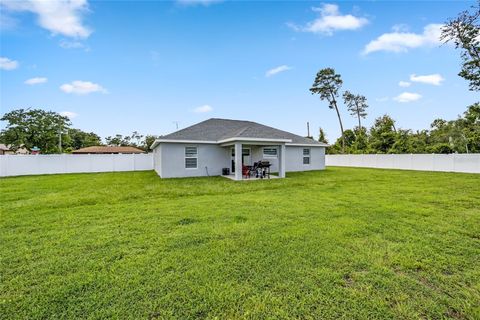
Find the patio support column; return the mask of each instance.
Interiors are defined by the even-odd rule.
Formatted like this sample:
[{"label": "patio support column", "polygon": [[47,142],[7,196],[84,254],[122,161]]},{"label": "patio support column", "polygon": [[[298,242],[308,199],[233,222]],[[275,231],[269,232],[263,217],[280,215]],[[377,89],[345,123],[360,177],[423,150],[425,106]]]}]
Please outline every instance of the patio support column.
[{"label": "patio support column", "polygon": [[242,145],[240,142],[236,142],[234,147],[235,149],[235,180],[242,180]]},{"label": "patio support column", "polygon": [[285,144],[281,144],[279,147],[279,177],[281,178],[285,178],[286,174],[285,162],[286,154],[286,148]]}]

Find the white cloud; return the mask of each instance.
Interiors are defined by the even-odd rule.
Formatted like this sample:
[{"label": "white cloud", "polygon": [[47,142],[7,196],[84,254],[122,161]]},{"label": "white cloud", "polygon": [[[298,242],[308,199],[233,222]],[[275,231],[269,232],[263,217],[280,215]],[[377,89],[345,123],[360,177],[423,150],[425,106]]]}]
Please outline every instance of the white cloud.
[{"label": "white cloud", "polygon": [[60,115],[67,117],[71,119],[72,119],[78,116],[78,114],[74,112],[68,111],[64,111],[60,112]]},{"label": "white cloud", "polygon": [[297,31],[309,32],[327,35],[332,35],[335,31],[348,30],[355,30],[361,28],[369,22],[366,18],[354,16],[350,14],[343,15],[340,13],[338,5],[334,4],[322,4],[322,7],[313,7],[312,10],[319,13],[320,16],[316,19],[308,23],[304,26],[298,26],[291,23],[287,25]]},{"label": "white cloud", "polygon": [[389,100],[389,97],[379,97],[381,98],[376,98],[376,101],[379,102],[385,102]]},{"label": "white cloud", "polygon": [[29,79],[24,82],[25,84],[30,85],[40,84],[48,82],[46,77],[35,77],[30,79]]},{"label": "white cloud", "polygon": [[7,70],[13,70],[17,68],[19,64],[17,61],[4,57],[0,57],[0,69]]},{"label": "white cloud", "polygon": [[2,1],[1,6],[11,11],[24,11],[31,12],[37,15],[38,19],[38,24],[45,29],[51,31],[54,35],[59,34],[70,37],[77,38],[86,38],[90,35],[92,31],[82,24],[83,14],[88,11],[88,5],[87,0],[73,0],[55,1],[33,0],[29,0],[25,1]]},{"label": "white cloud", "polygon": [[403,32],[398,30],[390,33],[386,33],[380,36],[376,39],[368,43],[363,50],[363,54],[367,54],[378,51],[399,52],[406,52],[410,49],[426,46],[441,45],[440,37],[442,24],[430,24],[424,27],[423,33],[419,34],[407,32]]},{"label": "white cloud", "polygon": [[83,43],[79,41],[71,41],[63,39],[59,41],[59,46],[65,49],[85,49],[83,50],[87,52],[91,50],[90,49],[89,46],[88,46]]},{"label": "white cloud", "polygon": [[60,86],[60,89],[66,93],[71,93],[81,95],[85,95],[91,93],[97,92],[104,93],[108,93],[107,90],[100,85],[87,81],[81,81],[77,80],[72,82],[68,84],[64,84]]},{"label": "white cloud", "polygon": [[393,31],[396,32],[408,32],[409,30],[409,26],[405,24],[395,24],[392,28]]},{"label": "white cloud", "polygon": [[445,80],[440,74],[422,75],[416,76],[418,75],[412,74],[410,77],[410,81],[438,86]]},{"label": "white cloud", "polygon": [[177,0],[177,4],[178,3],[182,5],[201,5],[206,6],[224,1],[222,0]]},{"label": "white cloud", "polygon": [[193,110],[196,113],[207,113],[213,111],[213,108],[209,105],[205,105],[198,107]]},{"label": "white cloud", "polygon": [[419,100],[422,96],[421,95],[417,93],[404,92],[399,95],[393,98],[396,101],[402,103],[406,103],[415,101]]},{"label": "white cloud", "polygon": [[401,87],[410,87],[411,85],[411,83],[406,81],[399,81],[398,85]]},{"label": "white cloud", "polygon": [[293,69],[292,68],[286,65],[282,65],[268,70],[265,74],[266,77],[270,77],[279,73],[286,71]]}]

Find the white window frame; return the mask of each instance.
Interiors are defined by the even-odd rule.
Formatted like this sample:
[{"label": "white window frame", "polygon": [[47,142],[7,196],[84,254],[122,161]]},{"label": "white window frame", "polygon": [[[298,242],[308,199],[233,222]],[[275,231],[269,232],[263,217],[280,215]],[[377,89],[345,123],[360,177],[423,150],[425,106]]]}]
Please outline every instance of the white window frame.
[{"label": "white window frame", "polygon": [[[242,157],[245,156],[251,156],[251,148],[249,147],[245,147],[247,148],[242,148]],[[231,157],[234,158],[235,154],[235,148],[231,148]],[[248,150],[248,155],[244,154],[245,149],[246,150]]]},{"label": "white window frame", "polygon": [[[311,164],[311,148],[303,148],[302,153],[302,161],[303,165],[307,166]],[[308,158],[308,163],[305,163],[305,159]],[[305,151],[308,150],[307,154],[306,155]]]},{"label": "white window frame", "polygon": [[[278,148],[276,147],[263,147],[262,151],[264,160],[265,159],[274,159],[278,158]],[[275,150],[275,155],[265,154],[265,149],[268,149]]]},{"label": "white window frame", "polygon": [[[193,170],[198,169],[198,146],[185,146],[184,151],[184,166],[186,170]],[[196,167],[187,167],[187,159],[196,159]],[[195,156],[187,156],[187,148],[194,148],[196,149],[196,153]]]}]

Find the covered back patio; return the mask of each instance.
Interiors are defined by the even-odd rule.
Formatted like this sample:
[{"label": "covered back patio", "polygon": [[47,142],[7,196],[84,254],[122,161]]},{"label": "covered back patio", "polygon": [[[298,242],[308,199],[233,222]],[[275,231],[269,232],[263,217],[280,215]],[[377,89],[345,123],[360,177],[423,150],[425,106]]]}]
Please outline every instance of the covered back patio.
[{"label": "covered back patio", "polygon": [[[285,143],[292,142],[288,139],[240,139],[236,138],[229,141],[225,141],[220,145],[225,148],[231,160],[229,169],[232,174],[224,176],[234,180],[253,180],[265,178],[285,178],[285,168],[286,148]],[[246,174],[248,169],[256,171],[256,174]],[[261,166],[270,163],[268,169]],[[277,175],[270,175],[270,171],[278,173]],[[258,169],[256,165],[261,165]],[[264,176],[264,172],[269,174]]]}]

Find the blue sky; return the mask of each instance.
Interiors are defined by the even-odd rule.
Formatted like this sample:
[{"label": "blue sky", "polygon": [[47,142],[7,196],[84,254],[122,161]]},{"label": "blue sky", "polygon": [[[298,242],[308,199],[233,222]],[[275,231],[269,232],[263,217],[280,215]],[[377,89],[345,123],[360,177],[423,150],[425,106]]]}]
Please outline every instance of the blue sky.
[{"label": "blue sky", "polygon": [[[377,1],[341,2],[279,2],[179,1],[175,2],[141,1],[92,1],[76,0],[67,2],[2,1],[0,12],[0,114],[22,107],[41,108],[66,113],[71,117],[74,127],[98,133],[102,137],[118,133],[128,134],[135,130],[145,134],[165,134],[176,130],[176,121],[181,128],[212,117],[252,120],[306,136],[306,121],[310,122],[311,131],[316,135],[319,127],[324,128],[330,141],[336,139],[340,132],[335,112],[308,91],[318,69],[332,66],[344,79],[343,89],[366,95],[370,106],[365,124],[370,125],[376,117],[389,113],[397,122],[397,128],[426,129],[435,118],[453,119],[479,98],[478,93],[470,92],[466,81],[457,76],[460,66],[459,51],[438,42],[439,24],[472,5],[474,1],[408,2]],[[357,122],[341,104],[341,111],[345,128],[352,128]]]}]

